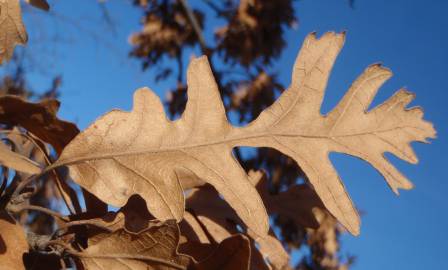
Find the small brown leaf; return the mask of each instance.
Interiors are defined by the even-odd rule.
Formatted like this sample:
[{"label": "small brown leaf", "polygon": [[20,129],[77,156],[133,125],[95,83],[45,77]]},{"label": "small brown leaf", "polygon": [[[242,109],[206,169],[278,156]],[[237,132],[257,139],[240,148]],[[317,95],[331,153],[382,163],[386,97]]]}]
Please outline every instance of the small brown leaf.
[{"label": "small brown leaf", "polygon": [[28,252],[28,245],[25,233],[23,229],[20,225],[16,224],[12,217],[4,212],[0,212],[0,268],[6,270],[18,270],[25,269],[22,258],[24,253]]},{"label": "small brown leaf", "polygon": [[39,164],[31,160],[26,157],[12,151],[2,142],[0,142],[0,163],[2,165],[18,171],[23,172],[30,174],[38,174],[41,170]]},{"label": "small brown leaf", "polygon": [[184,219],[179,223],[181,234],[188,239],[188,242],[197,241],[195,242],[204,243],[210,243],[210,241],[206,233],[201,226],[201,224],[196,220],[195,216],[190,213],[191,212],[186,211],[184,214]]},{"label": "small brown leaf", "polygon": [[[186,201],[186,207],[194,212],[197,218],[216,242],[220,242],[234,234],[238,233],[236,225],[242,223],[234,211],[224,200],[220,199],[218,194],[211,186],[204,186],[198,189],[193,189]],[[259,236],[248,228],[247,233],[259,245],[259,251],[265,259],[267,259],[274,269],[282,269],[288,265],[289,261],[289,256],[283,247],[281,243],[276,237],[271,229],[267,235]],[[257,256],[258,250],[255,249],[253,253]],[[201,230],[195,230],[200,234]],[[260,264],[265,264],[264,260],[262,263],[258,262]],[[255,174],[251,172],[251,177]]]},{"label": "small brown leaf", "polygon": [[273,195],[268,190],[268,185],[265,173],[261,171],[250,171],[249,175],[252,182],[257,188],[270,215],[276,214],[287,218],[293,220],[296,224],[306,228],[313,228],[315,229],[320,225],[313,211],[314,208],[319,208],[323,209],[325,208],[316,192],[310,188],[307,184],[294,185],[290,186],[287,190]]},{"label": "small brown leaf", "polygon": [[[17,96],[0,96],[0,123],[13,126],[21,126],[33,134],[41,140],[52,145],[59,155],[66,145],[79,133],[79,129],[73,123],[61,120],[56,116],[60,105],[59,101],[52,99],[45,100],[38,103],[34,103],[28,102]],[[97,216],[101,216],[107,212],[107,205],[103,203],[87,191],[83,190],[85,200],[88,211],[96,212]],[[66,193],[70,194],[68,187],[65,183],[62,183]]]},{"label": "small brown leaf", "polygon": [[248,270],[250,265],[250,260],[251,252],[250,243],[249,239],[245,236],[241,234],[237,234],[226,239],[222,241],[212,255],[205,260],[197,264],[194,269],[197,270]]},{"label": "small brown leaf", "polygon": [[8,61],[12,57],[13,53],[14,47],[18,44],[24,45],[27,41],[28,37],[24,26],[22,20],[22,16],[21,11],[20,4],[19,0],[0,0],[0,64],[2,64],[4,60]]},{"label": "small brown leaf", "polygon": [[149,226],[151,220],[154,220],[154,218],[149,212],[147,208],[146,203],[143,198],[137,195],[132,195],[129,199],[125,206],[124,206],[119,210],[125,217],[125,227],[128,231],[133,232],[138,232],[143,230]]},{"label": "small brown leaf", "polygon": [[168,221],[163,224],[152,224],[145,230],[136,234],[131,233],[124,229],[119,229],[111,233],[101,233],[89,239],[89,244],[88,248],[77,254],[85,270],[101,270],[105,269],[124,270],[157,270],[180,269],[186,269],[191,262],[191,258],[177,253],[177,248],[179,240],[179,230],[175,221]]},{"label": "small brown leaf", "polygon": [[60,104],[57,100],[47,100],[37,103],[32,103],[25,101],[21,98],[16,96],[4,96],[0,98],[0,123],[17,126],[17,125],[21,126],[42,140],[52,145],[58,153],[79,133],[79,131],[75,124],[58,119],[56,115]]},{"label": "small brown leaf", "polygon": [[[35,150],[35,146],[32,141],[25,137],[22,133],[19,128],[15,127],[14,128],[7,132],[7,136],[6,136],[9,141],[13,146],[14,152],[18,153],[26,157],[31,158],[32,158],[34,150]],[[39,155],[39,159],[38,163],[42,162],[43,161],[41,155]],[[42,147],[44,147],[43,144]]]}]

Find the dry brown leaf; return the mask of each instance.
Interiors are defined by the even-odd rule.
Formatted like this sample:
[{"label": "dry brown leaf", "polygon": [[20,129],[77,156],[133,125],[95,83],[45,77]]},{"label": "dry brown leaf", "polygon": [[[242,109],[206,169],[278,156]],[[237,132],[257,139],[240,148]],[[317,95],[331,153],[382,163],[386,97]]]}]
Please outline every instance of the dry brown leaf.
[{"label": "dry brown leaf", "polygon": [[272,230],[270,234],[262,238],[257,239],[256,241],[258,245],[261,254],[262,254],[263,258],[267,260],[272,268],[276,270],[284,270],[289,269],[289,261],[290,257],[284,248],[282,244],[276,237]]},{"label": "dry brown leaf", "polygon": [[111,233],[101,233],[89,239],[89,246],[79,254],[77,254],[85,270],[101,270],[106,269],[123,270],[127,270],[131,269],[136,270],[157,270],[180,269],[186,269],[191,262],[191,258],[176,253],[179,240],[179,230],[175,221],[171,220],[164,223],[151,224],[148,228],[141,232],[137,233],[133,233],[129,232],[124,229],[119,229]]},{"label": "dry brown leaf", "polygon": [[179,225],[182,236],[186,237],[190,243],[195,241],[201,243],[210,243],[210,241],[206,233],[201,226],[201,225],[194,215],[187,211],[185,211],[184,216],[184,218]]},{"label": "dry brown leaf", "polygon": [[[35,150],[35,146],[31,140],[30,140],[23,134],[22,133],[18,127],[15,127],[9,131],[3,131],[7,134],[6,137],[8,140],[13,146],[14,151],[26,157],[31,158],[32,156],[33,150]],[[42,160],[40,156],[39,155],[39,159],[38,164]]]},{"label": "dry brown leaf", "polygon": [[22,227],[15,222],[9,215],[4,212],[0,212],[0,259],[1,269],[6,270],[18,270],[25,269],[22,258],[24,253],[28,252],[28,245],[25,233]]},{"label": "dry brown leaf", "polygon": [[379,65],[372,65],[358,78],[338,105],[326,116],[320,115],[320,109],[331,68],[345,40],[345,34],[327,33],[318,39],[315,34],[308,35],[294,66],[291,85],[272,106],[262,112],[257,119],[245,127],[233,127],[228,122],[217,86],[206,58],[202,57],[192,61],[187,72],[188,102],[181,119],[174,121],[167,120],[160,99],[151,91],[142,88],[134,94],[134,107],[132,112],[113,111],[105,115],[77,137],[68,145],[55,166],[70,165],[71,175],[76,182],[106,202],[121,207],[132,194],[138,193],[147,201],[149,210],[158,218],[164,220],[171,218],[181,220],[184,203],[179,177],[185,174],[193,175],[213,185],[250,229],[259,236],[267,235],[268,227],[268,218],[259,194],[251,184],[247,174],[232,155],[232,149],[237,146],[272,147],[293,158],[302,168],[326,207],[352,234],[359,234],[359,217],[344,187],[328,157],[330,152],[340,152],[363,158],[382,173],[394,191],[400,188],[409,189],[413,185],[383,157],[383,152],[390,152],[402,159],[413,163],[418,162],[409,144],[413,141],[425,142],[427,137],[435,137],[435,131],[431,124],[422,120],[423,113],[420,108],[405,109],[414,96],[402,89],[383,104],[367,112],[367,109],[381,84],[391,76],[391,72]]},{"label": "dry brown leaf", "polygon": [[[252,184],[257,187],[266,206],[269,214],[278,214],[290,218],[300,225],[317,228],[319,224],[313,211],[315,207],[322,209],[323,205],[313,190],[304,185],[293,186],[289,189],[276,195],[271,195],[268,191],[265,175],[260,171],[250,171],[249,174]],[[186,201],[186,208],[191,210],[195,214],[202,225],[213,238],[213,240],[219,242],[237,232],[235,224],[241,224],[241,222],[234,212],[218,195],[212,188],[203,185],[201,188],[192,190]],[[257,242],[259,251],[265,259],[266,258],[274,269],[284,269],[289,264],[289,256],[281,244],[272,231],[268,236],[261,237],[251,234]],[[187,222],[196,234],[196,238],[201,239],[200,236],[203,235],[203,229],[195,224],[196,219],[186,218],[183,220]],[[195,239],[189,235],[188,239]],[[204,242],[200,241],[202,243],[207,243],[206,237]]]},{"label": "dry brown leaf", "polygon": [[314,208],[324,208],[322,202],[314,190],[312,190],[307,184],[294,185],[290,186],[287,190],[273,195],[268,190],[268,185],[265,173],[261,171],[256,171],[250,170],[249,175],[253,185],[256,186],[270,215],[276,214],[292,220],[298,225],[300,225],[306,228],[316,228],[320,225],[313,211]]},{"label": "dry brown leaf", "polygon": [[197,218],[204,226],[216,242],[220,242],[234,234],[239,233],[234,225],[242,223],[232,208],[223,200],[219,196],[219,195],[213,187],[207,185],[197,189],[193,189],[186,199],[186,208],[192,211]]},{"label": "dry brown leaf", "polygon": [[57,100],[47,100],[37,103],[28,102],[17,96],[4,96],[0,98],[0,123],[17,126],[21,126],[42,140],[52,145],[58,153],[79,133],[79,131],[75,124],[58,119],[56,115],[60,104]]},{"label": "dry brown leaf", "polygon": [[49,11],[50,7],[47,1],[45,0],[26,0],[27,3],[37,8],[47,11]]},{"label": "dry brown leaf", "polygon": [[23,172],[30,174],[38,174],[41,170],[39,164],[31,160],[24,156],[19,154],[12,151],[2,142],[0,142],[0,163],[2,165],[18,171]]},{"label": "dry brown leaf", "polygon": [[198,215],[196,216],[188,211],[185,211],[184,218],[179,225],[181,233],[185,240],[179,244],[179,251],[192,257],[197,261],[203,261],[210,256],[210,250],[216,249],[219,243],[220,243],[233,236],[231,235],[240,233],[235,229],[230,234],[229,230],[218,224],[208,219],[200,220]]},{"label": "dry brown leaf", "polygon": [[2,64],[4,60],[8,61],[12,57],[13,53],[14,47],[19,44],[24,45],[27,41],[28,37],[24,26],[22,21],[22,17],[20,4],[19,0],[0,0],[0,64]]},{"label": "dry brown leaf", "polygon": [[198,270],[211,270],[209,269],[218,270],[248,270],[250,265],[250,261],[251,253],[250,243],[247,237],[241,234],[237,234],[226,239],[222,241],[212,255],[211,255],[205,260],[195,265],[193,269]]},{"label": "dry brown leaf", "polygon": [[[239,233],[235,226],[241,223],[240,219],[228,204],[224,200],[220,199],[218,193],[212,188],[208,186],[204,186],[198,189],[195,189],[191,192],[186,201],[186,207],[192,210],[203,226],[216,242],[220,242],[234,234]],[[275,269],[283,269],[288,266],[289,260],[289,256],[283,247],[281,243],[276,237],[271,229],[268,234],[261,237],[253,232],[249,228],[247,232],[250,237],[255,240],[263,257],[268,260],[271,266]],[[201,230],[195,230],[198,236],[201,234]],[[252,171],[251,177],[255,174]],[[263,196],[264,203],[265,201]]]},{"label": "dry brown leaf", "polygon": [[[59,101],[52,99],[45,100],[38,103],[34,103],[28,102],[17,96],[6,96],[0,97],[0,123],[13,126],[21,126],[41,140],[52,145],[59,155],[65,146],[79,133],[79,129],[73,123],[61,120],[56,116],[60,105]],[[84,190],[83,191],[87,209],[92,212],[97,212],[100,217],[107,212],[107,205],[106,205]],[[72,193],[68,190],[68,186],[62,183],[67,194]]]}]

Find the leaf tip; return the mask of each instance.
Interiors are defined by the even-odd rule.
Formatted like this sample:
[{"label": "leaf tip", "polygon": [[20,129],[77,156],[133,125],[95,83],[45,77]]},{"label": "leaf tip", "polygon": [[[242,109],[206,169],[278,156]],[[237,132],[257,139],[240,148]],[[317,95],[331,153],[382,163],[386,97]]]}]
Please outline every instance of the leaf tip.
[{"label": "leaf tip", "polygon": [[198,72],[200,71],[197,71],[204,67],[210,67],[209,62],[207,56],[203,55],[202,56],[194,58],[190,61],[187,71],[187,77],[192,75],[193,73]]},{"label": "leaf tip", "polygon": [[360,228],[359,227],[354,230],[349,232],[354,236],[357,237],[360,235]]},{"label": "leaf tip", "polygon": [[392,191],[393,191],[396,196],[400,196],[400,189],[403,190],[411,190],[415,188],[415,186],[412,182],[408,181],[405,181],[403,184],[402,182],[400,186],[391,186]]},{"label": "leaf tip", "polygon": [[[360,227],[361,223],[360,218],[357,212],[355,212],[353,216],[352,214],[351,217],[337,217],[332,214],[343,228],[345,228],[348,232],[354,236],[359,236],[360,234]],[[317,218],[319,225],[322,221]],[[315,215],[316,217],[319,215]],[[320,209],[316,209],[319,210],[320,212]],[[315,211],[312,212],[315,213]]]},{"label": "leaf tip", "polygon": [[375,76],[374,75],[383,77],[383,82],[387,81],[389,79],[393,76],[393,74],[392,70],[387,67],[386,67],[380,62],[379,62],[369,65],[365,71],[365,74],[369,74],[373,76]]},{"label": "leaf tip", "polygon": [[340,41],[337,43],[345,43],[346,31],[343,31],[339,33],[332,31],[325,32],[322,36],[318,38],[317,36],[317,32],[315,30],[308,35],[306,39],[315,41],[329,39],[335,39],[336,41]]},{"label": "leaf tip", "polygon": [[150,88],[146,87],[143,87],[138,89],[134,92],[133,103],[133,111],[138,112],[140,112],[146,109],[149,109],[158,111],[163,113],[163,106],[161,103],[160,99]]},{"label": "leaf tip", "polygon": [[188,82],[189,78],[191,81],[191,77],[196,73],[200,73],[202,72],[201,70],[205,67],[210,67],[207,56],[203,55],[202,56],[193,58],[190,62],[187,69],[187,85],[189,85]]},{"label": "leaf tip", "polygon": [[[437,130],[435,128],[433,123],[427,121],[423,121],[429,126],[429,133],[427,137],[428,138],[433,139],[437,139]],[[425,139],[423,142],[425,143],[429,143],[431,142]]]},{"label": "leaf tip", "polygon": [[314,32],[309,33],[307,37],[308,38],[318,39],[317,38],[317,31],[312,31]]},{"label": "leaf tip", "polygon": [[361,225],[360,219],[358,214],[356,212],[356,218],[348,219],[346,219],[342,221],[340,221],[341,225],[347,229],[349,233],[353,235],[354,236],[359,236],[360,234],[360,223]]},{"label": "leaf tip", "polygon": [[342,33],[337,33],[333,31],[325,32],[322,36],[318,37],[317,33],[318,32],[314,31],[307,35],[307,36],[304,43],[305,45],[309,45],[314,43],[321,42],[335,41],[338,45],[338,47],[342,47],[345,41],[345,35],[346,35],[345,31],[341,32]]}]

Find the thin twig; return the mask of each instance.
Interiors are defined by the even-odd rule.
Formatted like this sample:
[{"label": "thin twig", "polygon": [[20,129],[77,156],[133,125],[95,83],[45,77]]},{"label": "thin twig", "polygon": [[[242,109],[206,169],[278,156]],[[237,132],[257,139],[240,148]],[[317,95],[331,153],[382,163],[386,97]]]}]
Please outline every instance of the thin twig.
[{"label": "thin twig", "polygon": [[7,167],[2,167],[2,183],[0,187],[0,197],[1,197],[6,188],[9,175],[9,168]]},{"label": "thin twig", "polygon": [[26,179],[20,182],[17,186],[12,194],[11,198],[14,198],[18,196],[23,189],[31,183],[38,179],[44,175],[49,171],[46,170],[44,170],[38,174],[32,175]]},{"label": "thin twig", "polygon": [[[79,213],[81,212],[81,208],[76,197],[76,205],[73,201],[70,195],[65,192],[64,190],[62,181],[58,174],[56,170],[51,171],[55,177],[56,186],[60,194],[70,213],[71,214]],[[42,153],[47,164],[47,165],[51,165],[52,163],[50,159],[50,156],[42,149],[39,146],[32,136],[27,137],[34,143],[41,152]]]},{"label": "thin twig", "polygon": [[179,52],[181,53],[177,55],[177,59],[175,60],[177,60],[178,68],[178,74],[177,78],[179,84],[180,83],[182,82],[183,74],[183,68],[182,55],[182,51]]},{"label": "thin twig", "polygon": [[187,14],[187,16],[198,38],[200,46],[202,51],[205,55],[209,56],[210,52],[210,51],[207,46],[199,24],[195,17],[193,12],[188,3],[187,0],[179,0],[185,10]]},{"label": "thin twig", "polygon": [[110,15],[105,2],[98,2],[98,4],[104,19],[108,27],[114,35],[117,35],[117,31],[115,23],[114,23],[112,18]]},{"label": "thin twig", "polygon": [[[56,170],[52,170],[55,177],[56,183],[57,188],[60,193],[62,198],[68,209],[71,214],[80,213],[81,209],[80,205],[76,197],[76,205],[73,201],[69,194],[66,194],[62,186],[62,181],[59,176]],[[22,136],[33,144],[42,154],[47,165],[51,165],[52,163],[48,154],[47,153],[36,140],[38,140],[42,144],[46,144],[42,140],[36,137],[30,136],[33,134],[27,135],[29,134],[19,132],[12,130],[2,130],[1,133],[9,134],[13,134],[17,135]]]},{"label": "thin twig", "polygon": [[223,89],[222,84],[219,78],[220,77],[216,77],[218,73],[217,73],[213,63],[213,60],[211,56],[214,51],[214,50],[207,46],[201,29],[197,20],[196,19],[192,10],[188,4],[187,0],[179,0],[180,2],[183,6],[187,14],[188,19],[194,30],[198,38],[199,44],[201,48],[202,53],[208,57],[210,67],[215,77],[219,89]]},{"label": "thin twig", "polygon": [[113,229],[110,228],[94,220],[78,220],[76,221],[71,221],[64,224],[60,229],[66,229],[73,226],[89,225],[97,227],[101,229],[103,229],[109,232],[113,232]]},{"label": "thin twig", "polygon": [[7,209],[8,210],[15,213],[19,213],[23,211],[28,211],[28,210],[41,212],[60,219],[61,220],[67,222],[70,220],[65,216],[59,213],[54,211],[40,206],[34,205],[25,205],[15,206],[9,205]]}]

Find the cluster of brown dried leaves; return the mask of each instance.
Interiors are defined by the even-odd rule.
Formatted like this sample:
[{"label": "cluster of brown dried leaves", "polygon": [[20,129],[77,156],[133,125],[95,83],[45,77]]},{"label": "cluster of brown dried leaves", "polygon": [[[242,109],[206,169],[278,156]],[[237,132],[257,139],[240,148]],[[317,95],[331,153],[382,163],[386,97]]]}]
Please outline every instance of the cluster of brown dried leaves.
[{"label": "cluster of brown dried leaves", "polygon": [[[326,115],[320,115],[320,108],[333,64],[344,42],[345,34],[327,33],[318,39],[314,33],[307,37],[294,65],[291,84],[275,103],[261,113],[259,117],[244,127],[234,127],[228,122],[219,91],[206,57],[192,60],[187,72],[188,102],[180,120],[169,121],[159,98],[148,88],[136,90],[134,97],[134,109],[130,112],[115,110],[105,114],[80,134],[73,124],[59,120],[56,116],[59,104],[54,99],[34,104],[12,96],[0,97],[0,122],[8,128],[6,134],[26,139],[43,153],[43,158],[34,158],[28,150],[16,149],[13,137],[9,136],[8,143],[0,146],[0,161],[3,166],[18,172],[19,177],[8,184],[8,177],[4,177],[0,192],[0,259],[8,269],[24,269],[23,256],[35,252],[59,257],[53,267],[61,268],[74,262],[79,269],[282,269],[288,268],[288,254],[269,226],[269,215],[287,216],[306,227],[321,227],[311,234],[309,242],[325,243],[322,262],[330,267],[334,262],[336,232],[324,227],[334,228],[334,220],[321,209],[326,209],[352,234],[359,234],[359,216],[328,156],[330,152],[346,153],[367,161],[383,175],[393,191],[412,188],[412,184],[385,159],[384,153],[389,152],[406,161],[416,163],[417,159],[410,146],[411,141],[423,142],[436,136],[432,125],[422,119],[423,113],[420,108],[405,108],[414,96],[405,90],[400,90],[381,105],[369,110],[369,106],[378,89],[392,74],[389,70],[379,65],[369,66],[353,84],[337,106]],[[294,159],[307,175],[311,185],[297,185],[275,195],[268,193],[265,175],[260,171],[246,172],[231,153],[238,146],[263,147],[273,148]],[[54,174],[55,183],[71,214],[66,216],[46,211],[58,219],[58,232],[50,236],[24,234],[19,216],[23,210],[47,211],[29,206],[27,185],[46,175]],[[10,24],[20,22],[18,1],[0,1],[3,17],[7,9],[6,32],[11,32]],[[70,171],[70,178],[84,189],[87,203],[87,211],[81,212],[76,193],[59,171],[66,166]],[[14,44],[26,41],[21,26],[12,41],[8,35],[2,41],[3,57],[9,57]],[[51,145],[59,156],[53,163],[46,150],[46,144]],[[121,208],[116,212],[106,213],[106,203]],[[46,1],[29,1],[40,7]]]}]

